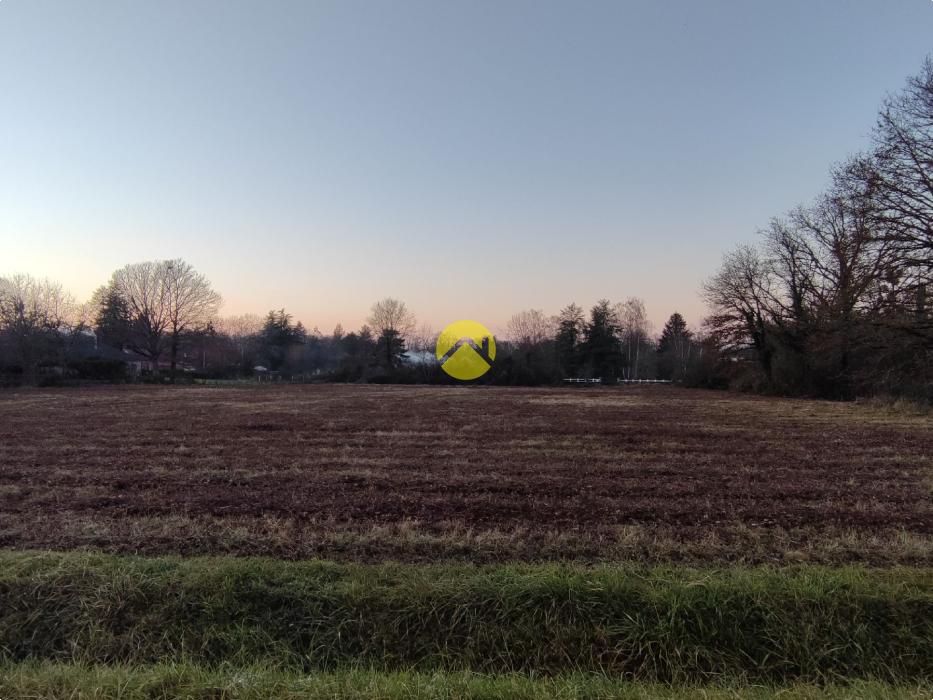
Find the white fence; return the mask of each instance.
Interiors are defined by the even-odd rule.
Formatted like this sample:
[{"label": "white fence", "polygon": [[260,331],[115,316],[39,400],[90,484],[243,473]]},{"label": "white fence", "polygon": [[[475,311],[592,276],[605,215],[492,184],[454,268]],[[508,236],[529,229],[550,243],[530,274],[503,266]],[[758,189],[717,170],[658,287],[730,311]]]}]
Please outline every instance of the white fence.
[{"label": "white fence", "polygon": [[[649,379],[617,379],[616,384],[670,384],[675,383],[671,380]],[[586,385],[599,384],[603,383],[601,378],[565,378],[561,381],[566,384],[581,384]]]}]

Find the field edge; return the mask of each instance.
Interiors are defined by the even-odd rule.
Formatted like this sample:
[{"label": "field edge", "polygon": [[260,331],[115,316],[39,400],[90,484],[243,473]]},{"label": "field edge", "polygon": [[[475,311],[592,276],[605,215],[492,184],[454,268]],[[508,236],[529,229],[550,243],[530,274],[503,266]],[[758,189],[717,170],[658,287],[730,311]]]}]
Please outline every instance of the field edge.
[{"label": "field edge", "polygon": [[825,568],[812,566],[709,569],[561,564],[454,565],[350,564],[224,558],[128,557],[89,554],[0,552],[0,657],[9,662],[31,659],[90,663],[191,663],[208,666],[261,664],[305,672],[364,666],[381,670],[550,674],[589,670],[641,681],[692,683],[735,678],[759,683],[834,682],[862,679],[902,684],[933,679],[933,571],[924,569]]},{"label": "field edge", "polygon": [[932,686],[894,686],[872,681],[827,685],[756,686],[739,684],[679,685],[631,682],[597,674],[570,674],[545,678],[512,674],[493,676],[464,672],[447,673],[385,672],[363,669],[307,674],[257,667],[208,669],[193,665],[159,665],[125,666],[25,662],[20,664],[0,663],[0,697],[14,697],[20,700],[173,700],[177,698],[224,700],[319,700],[338,698],[362,700],[416,700],[513,698],[517,700],[537,700],[545,697],[557,700],[604,700],[611,697],[621,700],[772,700],[802,700],[863,698],[877,700],[929,700]]}]

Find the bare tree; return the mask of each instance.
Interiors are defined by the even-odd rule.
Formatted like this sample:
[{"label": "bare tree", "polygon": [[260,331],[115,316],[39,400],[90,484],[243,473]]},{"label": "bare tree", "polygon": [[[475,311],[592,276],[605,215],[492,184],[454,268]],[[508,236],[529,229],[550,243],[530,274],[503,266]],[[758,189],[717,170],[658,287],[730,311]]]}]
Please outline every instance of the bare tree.
[{"label": "bare tree", "polygon": [[423,353],[430,354],[433,358],[437,336],[437,332],[428,324],[423,324],[411,332],[408,344],[409,349],[417,353]]},{"label": "bare tree", "polygon": [[767,239],[775,273],[782,282],[788,301],[787,310],[790,316],[799,322],[806,322],[808,312],[824,317],[850,320],[856,312],[872,312],[881,305],[881,284],[895,260],[890,242],[875,238],[869,212],[863,209],[857,201],[834,194],[823,196],[813,207],[796,209],[789,216],[789,226],[773,226]]},{"label": "bare tree", "polygon": [[414,329],[416,321],[414,314],[408,310],[404,302],[388,297],[373,304],[367,322],[377,337],[390,332],[395,334],[402,339],[407,339]]},{"label": "bare tree", "polygon": [[545,315],[542,310],[530,309],[514,314],[508,322],[506,329],[508,339],[517,346],[523,349],[534,348],[551,339],[556,331],[554,319]]},{"label": "bare tree", "polygon": [[181,259],[162,261],[167,292],[169,328],[170,332],[170,366],[173,382],[175,373],[180,340],[183,334],[201,329],[215,318],[222,302],[221,296],[213,290],[207,278]]},{"label": "bare tree", "polygon": [[910,78],[904,91],[888,99],[883,106],[874,135],[876,147],[870,159],[862,159],[862,179],[868,183],[867,194],[875,200],[877,221],[882,225],[882,235],[896,245],[904,265],[917,279],[918,284],[928,283],[933,275],[933,58],[927,58],[920,73]]},{"label": "bare tree", "polygon": [[141,262],[127,265],[113,273],[110,284],[113,289],[124,301],[131,321],[129,344],[134,351],[148,358],[156,368],[166,345],[169,326],[168,291],[160,262]]},{"label": "bare tree", "polygon": [[438,333],[429,324],[423,324],[410,334],[408,348],[415,358],[415,366],[424,380],[430,380],[439,364],[435,354],[435,348]]},{"label": "bare tree", "polygon": [[705,285],[705,297],[715,312],[706,322],[722,348],[753,347],[769,380],[774,354],[781,352],[784,385],[807,389],[816,382],[845,394],[850,386],[850,349],[858,328],[876,315],[883,305],[884,279],[894,260],[891,242],[874,237],[871,217],[862,200],[831,191],[809,207],[799,207],[782,219],[774,219],[763,235],[763,245],[757,250],[745,246],[727,256],[719,272]]},{"label": "bare tree", "polygon": [[110,284],[124,298],[132,319],[132,348],[147,357],[156,365],[167,346],[170,350],[171,370],[174,377],[180,340],[184,333],[202,328],[217,314],[221,301],[220,295],[213,291],[207,279],[181,259],[133,263],[114,272]]},{"label": "bare tree", "polygon": [[626,358],[625,379],[638,379],[641,350],[648,340],[652,325],[648,321],[644,302],[640,298],[630,297],[624,302],[615,305],[614,310],[622,329],[622,338],[623,348]]},{"label": "bare tree", "polygon": [[773,348],[769,338],[768,326],[774,310],[769,306],[769,300],[773,298],[773,280],[768,264],[754,247],[743,245],[724,255],[720,270],[703,285],[703,295],[712,312],[705,322],[717,345],[725,350],[734,352],[750,347],[755,349],[765,374],[770,377]]},{"label": "bare tree", "polygon": [[811,206],[797,208],[783,218],[772,221],[759,248],[744,247],[726,256],[718,273],[704,287],[705,296],[713,311],[707,322],[713,340],[720,349],[754,348],[772,388],[846,397],[867,389],[916,391],[929,383],[928,359],[933,349],[933,325],[927,299],[927,286],[933,279],[933,60],[926,61],[920,74],[910,79],[905,90],[885,101],[876,126],[872,150],[834,169],[832,188]]},{"label": "bare tree", "polygon": [[63,290],[60,284],[45,279],[39,280],[27,275],[15,275],[8,278],[0,278],[0,331],[8,340],[14,359],[22,366],[26,382],[34,381],[40,361],[56,356],[82,327],[83,319],[81,308],[70,294]]},{"label": "bare tree", "polygon": [[256,314],[243,314],[219,318],[216,324],[216,329],[221,333],[229,338],[238,352],[241,364],[245,359],[247,351],[262,331],[265,321],[263,317]]}]

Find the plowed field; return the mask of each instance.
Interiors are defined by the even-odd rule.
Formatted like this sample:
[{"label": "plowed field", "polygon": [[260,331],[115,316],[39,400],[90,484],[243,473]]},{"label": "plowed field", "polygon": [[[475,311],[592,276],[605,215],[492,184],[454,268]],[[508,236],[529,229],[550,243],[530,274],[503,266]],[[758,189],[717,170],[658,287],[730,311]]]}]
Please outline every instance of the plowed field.
[{"label": "plowed field", "polygon": [[316,556],[361,560],[461,558],[475,560],[597,559],[931,563],[931,473],[933,465],[933,419],[886,414],[860,405],[764,398],[664,387],[557,389],[288,385],[225,387],[120,387],[0,392],[0,546],[8,548],[87,548],[118,552],[259,554],[293,558]]}]

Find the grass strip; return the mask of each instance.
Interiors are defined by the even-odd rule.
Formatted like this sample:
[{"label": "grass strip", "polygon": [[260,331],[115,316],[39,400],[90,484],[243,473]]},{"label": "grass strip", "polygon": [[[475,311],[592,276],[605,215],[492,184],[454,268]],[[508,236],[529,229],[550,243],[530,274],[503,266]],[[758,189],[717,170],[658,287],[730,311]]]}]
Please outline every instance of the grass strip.
[{"label": "grass strip", "polygon": [[873,566],[933,566],[933,535],[896,528],[847,528],[831,523],[789,529],[728,523],[686,529],[655,523],[618,525],[595,529],[483,529],[452,521],[432,525],[412,520],[377,525],[342,521],[306,519],[271,515],[133,514],[64,509],[53,512],[31,512],[27,519],[20,512],[0,513],[0,547],[22,550],[79,550],[118,554],[201,556],[233,555],[297,560],[318,559],[364,563],[391,561],[422,564],[442,561],[490,564],[522,561],[532,563],[543,562],[677,564],[701,567],[732,565],[789,564],[847,564]]},{"label": "grass strip", "polygon": [[929,700],[931,689],[920,687],[894,687],[875,682],[857,681],[851,684],[832,686],[795,685],[780,687],[727,685],[679,686],[634,683],[595,674],[575,674],[546,678],[517,675],[487,676],[466,672],[424,674],[411,672],[382,673],[368,670],[350,670],[303,675],[265,668],[224,668],[212,670],[190,665],[160,665],[139,667],[48,663],[0,664],[0,697],[27,700],[316,700],[339,698],[354,700],[488,700],[496,699],[535,700],[546,698],[557,700],[649,700],[825,700],[860,698],[872,700]]},{"label": "grass strip", "polygon": [[867,678],[897,685],[929,682],[933,675],[933,573],[929,570],[801,567],[714,570],[562,565],[368,565],[223,558],[140,558],[81,553],[4,553],[0,554],[0,658],[13,662],[30,659],[89,663],[233,665],[269,665],[302,673],[364,666],[375,670],[470,671],[486,674],[596,672],[646,682],[704,683],[732,678],[754,683],[829,682]]}]

